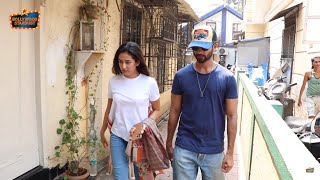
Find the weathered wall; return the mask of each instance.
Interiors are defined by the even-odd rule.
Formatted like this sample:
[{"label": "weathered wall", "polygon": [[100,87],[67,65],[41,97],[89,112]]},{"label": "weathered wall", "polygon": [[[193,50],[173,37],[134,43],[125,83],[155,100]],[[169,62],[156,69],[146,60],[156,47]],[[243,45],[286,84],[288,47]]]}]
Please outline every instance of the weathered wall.
[{"label": "weathered wall", "polygon": [[41,27],[42,28],[40,35],[40,45],[41,73],[41,75],[46,78],[41,80],[42,110],[41,108],[42,116],[42,128],[44,160],[43,164],[46,168],[47,166],[51,167],[57,163],[46,158],[54,156],[54,147],[59,144],[61,137],[56,134],[56,130],[59,124],[59,120],[65,117],[65,107],[67,103],[65,83],[66,74],[64,66],[67,54],[66,44],[68,43],[69,35],[70,30],[75,23],[80,18],[78,13],[81,3],[77,0],[64,1],[59,0],[57,1],[47,1],[47,7],[41,7]]}]

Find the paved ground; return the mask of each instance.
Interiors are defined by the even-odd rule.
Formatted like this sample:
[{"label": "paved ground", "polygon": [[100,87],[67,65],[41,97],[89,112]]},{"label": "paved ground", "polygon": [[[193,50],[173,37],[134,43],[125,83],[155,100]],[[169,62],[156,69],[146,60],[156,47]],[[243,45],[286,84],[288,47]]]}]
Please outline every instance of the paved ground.
[{"label": "paved ground", "polygon": [[[239,166],[240,164],[238,158],[238,152],[236,147],[234,157],[234,166],[232,170],[228,173],[226,175],[226,180],[241,180],[241,179],[239,175]],[[102,180],[113,180],[113,178],[109,175],[106,174],[106,170],[104,169],[98,173],[97,177],[93,178],[89,178],[89,179]],[[159,128],[159,129],[164,140],[165,142],[167,135],[167,119],[160,123]],[[157,176],[156,180],[172,180],[172,170],[171,168],[167,170],[165,175]],[[197,179],[197,180],[201,180],[201,175],[200,170]],[[226,142],[225,144],[227,144]]]}]

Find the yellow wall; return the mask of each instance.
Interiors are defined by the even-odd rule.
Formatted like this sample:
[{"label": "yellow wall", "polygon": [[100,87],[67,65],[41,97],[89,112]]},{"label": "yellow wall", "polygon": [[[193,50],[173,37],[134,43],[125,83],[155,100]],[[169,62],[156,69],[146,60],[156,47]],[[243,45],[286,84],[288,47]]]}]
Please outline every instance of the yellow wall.
[{"label": "yellow wall", "polygon": [[244,11],[244,19],[245,25],[252,24],[264,24],[265,22],[264,20],[266,15],[268,12],[271,6],[272,0],[246,0]]},{"label": "yellow wall", "polygon": [[252,24],[248,24],[245,28],[245,37],[246,39],[255,38],[264,37],[264,29],[265,25]]},{"label": "yellow wall", "polygon": [[65,117],[65,109],[67,101],[66,97],[65,80],[66,74],[64,69],[67,52],[66,45],[71,27],[73,26],[78,17],[79,6],[81,5],[78,0],[62,1],[64,0],[59,0],[55,1],[47,1],[47,6],[40,9],[41,13],[40,47],[39,47],[41,75],[41,94],[42,134],[43,160],[42,165],[50,167],[58,162],[48,160],[47,158],[54,156],[54,147],[60,143],[60,137],[56,134],[56,130],[59,124],[59,120]]},{"label": "yellow wall", "polygon": [[[43,165],[47,167],[55,166],[58,162],[56,161],[50,160],[46,157],[52,157],[54,154],[54,148],[61,141],[61,137],[56,134],[56,129],[59,124],[59,120],[65,117],[65,108],[67,101],[65,91],[65,69],[64,69],[67,52],[65,46],[68,41],[68,38],[70,30],[74,24],[79,18],[78,14],[80,5],[79,0],[70,0],[68,1],[59,0],[55,1],[47,1],[47,7],[41,7],[41,28],[44,28],[39,33],[41,41],[40,45],[41,73],[44,78],[41,78],[42,111],[41,109],[42,118],[43,150]],[[104,56],[103,67],[101,78],[97,93],[97,106],[96,125],[99,132],[100,129],[105,109],[107,104],[108,82],[113,75],[111,71],[113,58],[116,51],[120,43],[120,12],[119,12],[115,1],[108,1],[108,6],[107,11],[110,16],[107,20],[106,28],[110,30],[105,34],[107,41],[107,49]],[[167,91],[161,94],[161,112],[165,112],[170,107],[170,91]],[[85,102],[83,98],[84,89],[81,87],[79,93],[79,100],[78,107],[79,109],[84,106]],[[86,124],[85,121],[82,125],[84,133],[86,131]],[[88,115],[84,111],[84,115]]]}]

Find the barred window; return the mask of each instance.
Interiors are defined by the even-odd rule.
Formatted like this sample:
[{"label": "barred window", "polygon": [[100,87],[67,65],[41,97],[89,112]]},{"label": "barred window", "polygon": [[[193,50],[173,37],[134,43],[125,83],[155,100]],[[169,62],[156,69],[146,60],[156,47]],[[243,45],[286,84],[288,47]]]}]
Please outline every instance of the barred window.
[{"label": "barred window", "polygon": [[137,7],[130,4],[126,3],[124,7],[123,13],[122,16],[123,17],[122,30],[121,41],[122,43],[130,41],[136,42],[137,44],[141,45],[141,36],[142,14],[142,10]]},{"label": "barred window", "polygon": [[232,28],[232,40],[238,40],[241,33],[241,31],[240,27],[241,23],[233,23]]}]

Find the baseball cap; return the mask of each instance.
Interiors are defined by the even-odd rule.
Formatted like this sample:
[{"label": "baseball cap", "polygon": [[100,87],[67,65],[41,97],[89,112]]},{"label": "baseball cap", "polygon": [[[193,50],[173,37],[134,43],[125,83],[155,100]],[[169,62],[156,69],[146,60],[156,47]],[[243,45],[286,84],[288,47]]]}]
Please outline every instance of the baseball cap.
[{"label": "baseball cap", "polygon": [[210,26],[206,25],[200,25],[202,26],[195,27],[192,32],[192,40],[188,47],[189,48],[195,47],[199,47],[207,49],[210,49],[217,40],[217,36],[215,31]]}]

